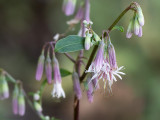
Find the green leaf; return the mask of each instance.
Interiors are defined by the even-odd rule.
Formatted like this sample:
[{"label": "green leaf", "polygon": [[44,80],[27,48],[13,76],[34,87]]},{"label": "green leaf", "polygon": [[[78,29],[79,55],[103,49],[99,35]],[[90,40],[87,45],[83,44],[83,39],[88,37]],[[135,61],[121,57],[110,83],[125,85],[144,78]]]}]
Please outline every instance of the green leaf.
[{"label": "green leaf", "polygon": [[70,71],[60,68],[62,69],[60,69],[61,77],[65,77],[72,74]]},{"label": "green leaf", "polygon": [[55,46],[55,52],[63,53],[72,52],[78,51],[82,49],[84,49],[84,42],[85,38],[83,37],[82,37],[75,35],[70,35],[58,41]]},{"label": "green leaf", "polygon": [[115,26],[112,28],[112,32],[114,30],[118,30],[122,32],[124,32],[124,28],[121,26]]}]

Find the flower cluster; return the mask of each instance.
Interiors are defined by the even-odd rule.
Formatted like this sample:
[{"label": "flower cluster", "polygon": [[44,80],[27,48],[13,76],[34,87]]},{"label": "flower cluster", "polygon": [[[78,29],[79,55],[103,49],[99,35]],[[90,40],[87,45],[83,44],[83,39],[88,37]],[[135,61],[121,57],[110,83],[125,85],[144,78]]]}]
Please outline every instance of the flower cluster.
[{"label": "flower cluster", "polygon": [[142,27],[144,24],[144,18],[142,10],[139,4],[137,3],[133,3],[135,6],[134,12],[135,10],[133,18],[131,19],[129,24],[128,27],[126,35],[127,38],[131,38],[133,33],[137,36],[140,37],[142,37]]},{"label": "flower cluster", "polygon": [[[61,96],[65,98],[65,94],[61,84],[62,83],[60,71],[59,66],[59,64],[54,52],[54,42],[53,44],[51,43],[46,43],[50,46],[48,48],[46,57],[45,58],[45,53],[46,45],[44,45],[44,48],[43,48],[40,56],[38,62],[36,74],[36,80],[41,80],[43,73],[44,67],[45,69],[45,71],[47,79],[48,84],[52,84],[53,82],[54,88],[53,86],[52,96],[55,97],[60,98]],[[53,72],[53,76],[52,74]],[[54,79],[53,77],[54,75]]]},{"label": "flower cluster", "polygon": [[22,90],[21,85],[20,87],[18,83],[16,83],[14,88],[13,93],[12,104],[13,112],[15,115],[19,114],[17,115],[23,116],[25,113],[25,101],[23,89]]},{"label": "flower cluster", "polygon": [[[104,90],[106,87],[109,92],[113,91],[112,90],[111,87],[113,83],[113,81],[117,82],[116,76],[120,78],[121,79],[122,79],[121,75],[125,75],[126,74],[120,71],[123,69],[123,65],[122,67],[118,67],[117,65],[116,58],[115,50],[113,45],[110,40],[110,37],[107,42],[108,43],[104,43],[104,39],[103,38],[101,42],[100,42],[96,57],[95,57],[94,61],[93,61],[88,69],[89,70],[86,70],[87,73],[91,73],[94,75],[90,78],[90,82],[89,83],[95,79],[99,81],[101,79],[103,80],[104,84]],[[97,82],[95,86],[97,87],[98,86]],[[107,46],[107,50],[106,48]]]}]

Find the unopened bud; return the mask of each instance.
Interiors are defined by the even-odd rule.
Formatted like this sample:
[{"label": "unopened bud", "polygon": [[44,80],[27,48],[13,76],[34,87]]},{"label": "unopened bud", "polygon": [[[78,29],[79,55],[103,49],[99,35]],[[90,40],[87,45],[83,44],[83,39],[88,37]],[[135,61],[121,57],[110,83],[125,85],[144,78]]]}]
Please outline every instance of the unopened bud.
[{"label": "unopened bud", "polygon": [[25,114],[25,100],[23,90],[21,88],[18,98],[18,103],[19,115],[22,116]]},{"label": "unopened bud", "polygon": [[144,16],[142,10],[140,6],[138,6],[137,9],[138,15],[138,19],[140,26],[143,26],[144,24]]},{"label": "unopened bud", "polygon": [[8,84],[6,80],[5,75],[2,73],[4,72],[0,73],[0,98],[1,100],[9,98],[9,89]]},{"label": "unopened bud", "polygon": [[137,16],[135,16],[134,23],[134,34],[137,35],[139,34],[139,28],[140,26],[138,21]]},{"label": "unopened bud", "polygon": [[91,79],[90,75],[87,79],[88,88],[87,93],[88,100],[91,104],[93,101],[93,82],[92,84]]},{"label": "unopened bud", "polygon": [[44,64],[45,57],[44,54],[44,50],[42,50],[42,52],[38,60],[38,63],[36,73],[36,80],[41,80],[43,74]]},{"label": "unopened bud", "polygon": [[92,34],[87,33],[85,40],[85,50],[89,50],[91,45],[91,40]]},{"label": "unopened bud", "polygon": [[79,100],[81,99],[82,95],[81,89],[80,82],[78,74],[79,73],[73,72],[72,76],[73,84],[74,91],[76,95]]},{"label": "unopened bud", "polygon": [[112,69],[117,69],[117,65],[116,56],[115,50],[113,44],[109,41],[108,45],[108,49],[109,59],[110,65]]},{"label": "unopened bud", "polygon": [[36,101],[34,101],[34,106],[37,112],[41,113],[42,111],[42,107],[40,103]]},{"label": "unopened bud", "polygon": [[40,97],[39,93],[35,93],[33,97],[34,100],[38,101],[40,98]]},{"label": "unopened bud", "polygon": [[131,38],[133,33],[133,32],[132,29],[133,31],[133,26],[134,20],[132,18],[129,23],[126,35],[126,38]]},{"label": "unopened bud", "polygon": [[69,16],[73,14],[75,10],[76,2],[78,0],[64,0],[62,10],[63,8],[63,12],[64,12],[66,16]]},{"label": "unopened bud", "polygon": [[18,114],[18,99],[19,89],[17,85],[17,83],[14,88],[13,93],[12,104],[12,108],[13,112],[15,115]]},{"label": "unopened bud", "polygon": [[95,38],[96,42],[101,41],[100,37],[94,32],[93,31],[94,40]]},{"label": "unopened bud", "polygon": [[49,84],[53,83],[52,82],[52,70],[51,59],[49,55],[49,51],[48,50],[47,57],[45,63],[45,67],[46,75],[48,83]]}]

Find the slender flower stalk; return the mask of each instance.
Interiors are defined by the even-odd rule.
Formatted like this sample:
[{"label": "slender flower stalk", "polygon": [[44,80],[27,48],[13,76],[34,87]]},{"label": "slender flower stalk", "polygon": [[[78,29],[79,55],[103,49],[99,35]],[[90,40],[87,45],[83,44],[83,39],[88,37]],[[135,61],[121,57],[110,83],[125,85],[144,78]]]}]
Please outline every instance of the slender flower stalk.
[{"label": "slender flower stalk", "polygon": [[64,98],[65,98],[65,94],[61,84],[62,83],[61,76],[60,72],[59,65],[57,58],[55,57],[55,53],[53,56],[54,69],[53,67],[54,71],[54,85],[52,93],[52,96],[55,97],[60,98],[62,96]]},{"label": "slender flower stalk", "polygon": [[49,54],[49,50],[48,49],[47,56],[45,63],[45,67],[46,75],[48,83],[49,84],[53,83],[52,82],[52,70],[51,59]]},{"label": "slender flower stalk", "polygon": [[44,64],[45,57],[44,54],[44,50],[42,50],[41,54],[38,60],[38,63],[36,73],[36,80],[39,80],[37,81],[41,80],[43,74]]},{"label": "slender flower stalk", "polygon": [[75,94],[79,100],[80,100],[82,96],[81,85],[80,87],[80,82],[78,74],[79,73],[73,72],[72,77],[73,82],[73,86]]}]

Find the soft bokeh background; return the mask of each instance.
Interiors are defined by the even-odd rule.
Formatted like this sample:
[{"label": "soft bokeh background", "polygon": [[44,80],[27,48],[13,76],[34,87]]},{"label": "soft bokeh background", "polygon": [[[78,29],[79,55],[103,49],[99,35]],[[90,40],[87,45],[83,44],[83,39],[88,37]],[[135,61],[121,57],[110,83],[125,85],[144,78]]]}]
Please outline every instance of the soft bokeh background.
[{"label": "soft bokeh background", "polygon": [[[160,120],[160,48],[159,31],[160,23],[159,25],[160,18],[159,14],[160,2],[159,0],[134,0],[141,4],[145,18],[145,24],[143,28],[143,38],[134,37],[126,40],[125,35],[127,27],[132,14],[131,11],[127,13],[118,24],[124,26],[125,32],[113,31],[110,35],[116,50],[118,64],[125,66],[125,71],[126,75],[121,82],[120,80],[113,85],[113,95],[109,96],[105,94],[102,88],[95,93],[93,105],[87,101],[86,92],[83,92],[83,98],[80,103],[80,120],[155,120]],[[66,17],[62,12],[62,0],[0,0],[0,67],[3,68],[11,74],[14,78],[22,80],[24,83],[24,87],[27,92],[36,92],[40,86],[40,82],[35,81],[35,73],[38,57],[40,54],[42,46],[45,42],[52,40],[54,34],[59,33],[63,33],[67,28],[66,21],[71,19],[74,16]],[[101,36],[102,30],[107,29],[116,18],[132,0],[91,0],[91,18],[94,23],[93,28]],[[52,85],[46,87],[43,97],[44,103],[43,101],[44,114],[52,116],[64,120],[69,120],[73,119],[73,97],[71,76],[70,76],[63,79],[63,85],[67,98],[58,100],[51,97]],[[27,105],[26,113],[24,117],[15,116],[12,114],[11,103],[11,98],[4,101],[0,101],[0,120],[39,120],[39,119],[32,109]],[[72,70],[73,64],[63,55],[58,55],[60,62],[60,66]],[[70,34],[76,34],[79,28],[78,25],[74,32],[70,32]],[[10,93],[13,89],[13,85],[9,83],[10,87]],[[75,54],[70,54],[75,57],[77,53]],[[86,55],[90,53],[87,51]]]}]

